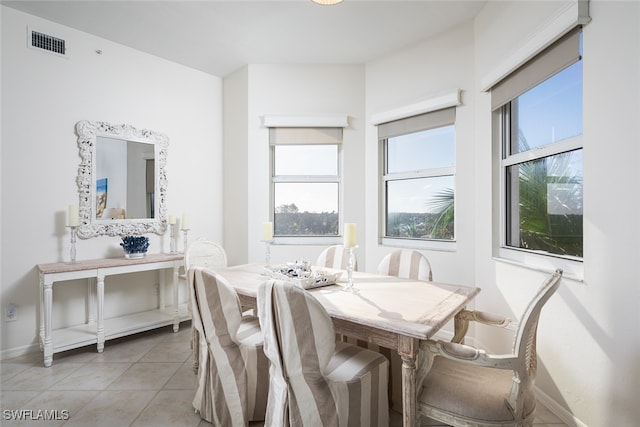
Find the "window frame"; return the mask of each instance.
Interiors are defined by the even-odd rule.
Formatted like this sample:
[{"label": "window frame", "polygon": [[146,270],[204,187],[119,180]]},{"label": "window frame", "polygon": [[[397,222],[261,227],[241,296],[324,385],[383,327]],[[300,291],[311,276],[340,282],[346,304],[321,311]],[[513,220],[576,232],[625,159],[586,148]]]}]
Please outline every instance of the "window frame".
[{"label": "window frame", "polygon": [[[554,76],[570,67],[573,63],[564,66],[560,69],[496,108],[492,112],[492,130],[494,147],[496,147],[496,162],[493,166],[495,179],[499,188],[497,206],[499,217],[497,224],[494,216],[494,227],[498,226],[497,241],[494,245],[494,259],[500,261],[538,270],[551,271],[557,268],[563,268],[568,276],[582,281],[584,252],[582,257],[559,254],[545,251],[522,248],[508,245],[508,228],[513,219],[509,217],[509,204],[520,202],[510,200],[509,187],[508,168],[532,161],[549,158],[553,156],[578,150],[584,152],[583,133],[558,141],[535,147],[523,152],[510,153],[510,144],[512,135],[511,122],[511,102],[543,81]],[[543,55],[552,50],[552,46],[540,53]],[[573,30],[582,32],[580,28]],[[581,53],[578,61],[582,61]]]},{"label": "window frame", "polygon": [[[388,182],[427,178],[446,177],[453,177],[454,205],[454,212],[457,204],[456,189],[457,178],[456,174],[457,152],[456,105],[425,112],[424,114],[437,114],[450,108],[453,110],[453,118],[445,124],[440,123],[436,125],[412,130],[395,136],[403,136],[430,130],[453,126],[454,132],[454,150],[453,155],[454,165],[446,167],[437,167],[417,170],[392,173],[387,173],[388,163],[388,142],[391,136],[380,137],[378,132],[379,161],[379,211],[380,215],[379,228],[379,243],[385,246],[450,251],[455,251],[457,247],[457,218],[454,214],[453,225],[454,239],[424,239],[387,236],[387,217],[388,211],[387,186]],[[418,114],[404,118],[410,120],[418,116]]]},{"label": "window frame", "polygon": [[[343,195],[344,191],[343,186],[343,143],[342,128],[336,127],[341,133],[340,141],[332,143],[313,143],[305,142],[280,144],[271,140],[271,136],[269,143],[269,170],[270,178],[269,203],[270,219],[274,225],[274,231],[273,242],[277,244],[336,244],[342,241],[343,207]],[[275,186],[279,183],[336,183],[338,186],[337,205],[338,219],[338,226],[337,235],[280,235],[276,234],[275,225],[275,208]],[[276,175],[276,147],[284,145],[298,146],[329,145],[336,146],[337,164],[336,175]],[[300,128],[315,129],[314,125]],[[273,126],[273,128],[285,128],[288,126]]]}]

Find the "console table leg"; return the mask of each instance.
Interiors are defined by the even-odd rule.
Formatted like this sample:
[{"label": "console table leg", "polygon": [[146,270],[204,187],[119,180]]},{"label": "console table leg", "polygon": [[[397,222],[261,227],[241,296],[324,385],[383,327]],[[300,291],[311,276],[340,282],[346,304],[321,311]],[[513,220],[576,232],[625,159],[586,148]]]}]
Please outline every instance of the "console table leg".
[{"label": "console table leg", "polygon": [[104,288],[105,276],[101,275],[97,277],[97,352],[102,353],[104,349],[105,340],[104,321]]},{"label": "console table leg", "polygon": [[44,286],[44,277],[41,272],[39,275],[39,302],[38,306],[39,312],[39,339],[40,351],[44,350],[45,329],[44,322],[44,294],[43,290]]},{"label": "console table leg", "polygon": [[[172,278],[173,288],[173,300],[174,318],[173,331],[178,333],[180,321],[180,317],[178,309],[179,301],[178,302],[179,296],[179,264],[175,263],[173,270]],[[185,242],[186,240],[186,233],[185,235]]]},{"label": "console table leg", "polygon": [[51,367],[53,360],[53,346],[51,334],[52,330],[51,325],[52,299],[52,288],[53,282],[47,282],[49,281],[43,283],[44,321],[44,343],[43,347],[44,355],[44,367]]},{"label": "console table leg", "polygon": [[96,307],[96,289],[95,278],[88,278],[87,281],[88,306],[88,311],[87,324],[94,324],[96,321],[95,315]]}]

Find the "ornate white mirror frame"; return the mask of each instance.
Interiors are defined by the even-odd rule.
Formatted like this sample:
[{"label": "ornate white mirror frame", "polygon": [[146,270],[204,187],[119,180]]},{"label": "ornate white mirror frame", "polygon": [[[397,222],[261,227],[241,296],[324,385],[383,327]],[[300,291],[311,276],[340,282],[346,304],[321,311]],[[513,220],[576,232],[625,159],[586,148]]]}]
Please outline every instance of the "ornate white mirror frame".
[{"label": "ornate white mirror frame", "polygon": [[[138,235],[149,233],[163,234],[167,227],[167,214],[166,201],[167,189],[166,164],[168,145],[168,136],[146,129],[140,130],[128,125],[123,124],[115,125],[104,122],[92,121],[80,121],[76,125],[81,162],[78,170],[77,183],[79,195],[79,214],[80,224],[78,228],[78,237],[85,239],[104,235],[113,236]],[[98,137],[121,140],[128,142],[138,142],[154,144],[154,171],[155,181],[154,185],[153,218],[123,219],[96,219],[97,203],[96,174]]]}]

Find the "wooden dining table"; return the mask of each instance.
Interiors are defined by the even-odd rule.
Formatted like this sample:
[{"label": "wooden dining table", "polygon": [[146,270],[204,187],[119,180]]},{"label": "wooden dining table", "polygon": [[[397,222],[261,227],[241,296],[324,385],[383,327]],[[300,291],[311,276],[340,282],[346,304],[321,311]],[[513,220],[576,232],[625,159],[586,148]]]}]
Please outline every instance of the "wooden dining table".
[{"label": "wooden dining table", "polygon": [[[331,316],[336,333],[373,343],[397,351],[402,360],[402,406],[404,427],[419,425],[416,409],[416,367],[420,342],[431,338],[481,291],[477,287],[421,281],[353,271],[354,292],[346,292],[347,278],[346,272],[332,285],[308,289]],[[234,287],[244,308],[255,308],[258,285],[269,279],[262,264],[246,264],[215,270]]]}]

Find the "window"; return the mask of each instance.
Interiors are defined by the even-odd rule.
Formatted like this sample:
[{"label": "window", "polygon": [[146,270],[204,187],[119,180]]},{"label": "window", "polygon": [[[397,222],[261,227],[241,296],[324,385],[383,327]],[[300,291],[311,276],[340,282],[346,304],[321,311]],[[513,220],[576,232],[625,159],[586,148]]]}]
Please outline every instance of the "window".
[{"label": "window", "polygon": [[501,209],[503,217],[502,247],[571,258],[581,258],[583,254],[582,103],[582,69],[580,31],[574,31],[531,60],[492,89],[492,103],[498,116],[501,151],[500,171],[504,197]]},{"label": "window", "polygon": [[341,156],[342,128],[280,128],[270,128],[270,136],[272,167],[271,188],[275,237],[304,236],[339,236],[341,180]]},{"label": "window", "polygon": [[454,218],[455,196],[454,184],[455,170],[455,108],[448,108],[378,125],[378,136],[381,145],[383,162],[382,173],[383,237],[391,239],[408,239],[417,241],[436,240],[453,241],[455,236]]}]

